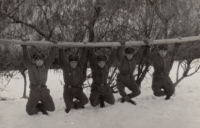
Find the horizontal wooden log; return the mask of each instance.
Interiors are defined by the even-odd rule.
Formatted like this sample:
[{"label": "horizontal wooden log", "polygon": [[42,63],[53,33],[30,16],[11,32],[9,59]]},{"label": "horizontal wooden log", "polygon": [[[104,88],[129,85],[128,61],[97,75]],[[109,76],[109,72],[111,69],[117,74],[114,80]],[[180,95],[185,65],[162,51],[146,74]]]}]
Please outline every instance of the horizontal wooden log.
[{"label": "horizontal wooden log", "polygon": [[[200,41],[200,36],[191,36],[189,37],[181,37],[183,38],[179,37],[181,38],[166,39],[161,39],[152,41],[151,44],[168,44],[181,43],[185,43],[197,41]],[[126,44],[126,46],[134,46],[147,45],[142,41],[127,41]]]},{"label": "horizontal wooden log", "polygon": [[36,45],[43,46],[49,46],[64,47],[117,47],[122,45],[118,42],[97,42],[99,43],[95,42],[60,42],[56,43],[45,41],[26,41],[14,40],[0,39],[0,44],[12,44],[27,45],[33,45],[38,46]]},{"label": "horizontal wooden log", "polygon": [[[11,44],[28,45],[33,45],[48,46],[65,47],[118,47],[122,45],[118,42],[62,42],[54,43],[46,41],[24,41],[16,40],[0,39],[0,44]],[[165,44],[182,43],[197,41],[200,41],[200,36],[192,36],[190,37],[177,38],[169,39],[161,39],[152,41],[151,45],[152,44]],[[125,46],[139,46],[144,45],[146,44],[142,41],[127,41],[126,43],[125,41]]]}]

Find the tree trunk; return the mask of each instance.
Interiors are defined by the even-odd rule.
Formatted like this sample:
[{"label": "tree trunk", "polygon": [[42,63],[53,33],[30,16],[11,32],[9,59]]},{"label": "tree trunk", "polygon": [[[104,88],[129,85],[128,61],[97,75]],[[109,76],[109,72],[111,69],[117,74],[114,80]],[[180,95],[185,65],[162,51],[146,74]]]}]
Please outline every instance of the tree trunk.
[{"label": "tree trunk", "polygon": [[24,90],[22,98],[27,98],[26,93],[27,81],[25,71],[27,70],[23,70],[19,72],[22,74],[22,75],[24,79]]},{"label": "tree trunk", "polygon": [[166,19],[164,23],[164,38],[167,39],[168,39],[168,19]]},{"label": "tree trunk", "polygon": [[150,63],[146,61],[143,62],[142,60],[138,65],[138,72],[136,80],[136,82],[140,87],[141,85],[141,83],[145,77],[149,70],[150,64]]},{"label": "tree trunk", "polygon": [[[175,88],[178,84],[179,83],[186,77],[188,77],[188,74],[191,68],[191,64],[193,60],[194,59],[189,59],[187,60],[186,61],[186,67],[184,67],[184,71],[181,77],[179,78],[178,79],[178,74],[179,68],[181,64],[181,62],[179,62],[177,71],[177,75],[176,82],[174,84]],[[192,73],[193,74],[196,72]]]}]

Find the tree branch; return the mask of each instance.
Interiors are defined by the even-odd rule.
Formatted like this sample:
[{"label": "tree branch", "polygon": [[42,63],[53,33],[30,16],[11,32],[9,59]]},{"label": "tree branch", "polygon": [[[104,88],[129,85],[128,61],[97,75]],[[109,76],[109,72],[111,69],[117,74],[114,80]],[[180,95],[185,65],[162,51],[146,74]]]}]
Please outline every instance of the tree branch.
[{"label": "tree branch", "polygon": [[13,17],[15,16],[11,16],[6,14],[8,17],[12,19],[15,23],[19,23],[31,28],[35,30],[38,34],[42,36],[46,39],[47,39],[47,35],[45,34],[40,30],[33,25],[22,21],[15,18]]}]

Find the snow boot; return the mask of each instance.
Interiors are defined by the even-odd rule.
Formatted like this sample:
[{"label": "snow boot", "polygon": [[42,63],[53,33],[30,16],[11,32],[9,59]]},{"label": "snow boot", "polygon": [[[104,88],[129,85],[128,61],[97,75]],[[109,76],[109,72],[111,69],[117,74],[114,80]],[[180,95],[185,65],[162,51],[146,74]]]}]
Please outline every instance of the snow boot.
[{"label": "snow boot", "polygon": [[165,100],[170,100],[170,96],[166,96]]},{"label": "snow boot", "polygon": [[104,101],[103,96],[100,96],[99,98],[100,102],[100,106],[101,108],[105,107],[105,105]]},{"label": "snow boot", "polygon": [[66,108],[65,110],[66,114],[67,112],[68,114],[71,109]]},{"label": "snow boot", "polygon": [[76,102],[74,102],[74,107],[72,108],[77,109],[78,109],[78,106]]},{"label": "snow boot", "polygon": [[36,107],[38,111],[43,113],[44,115],[48,115],[48,114],[44,108],[44,107],[43,103],[38,103],[36,106]]},{"label": "snow boot", "polygon": [[127,101],[134,105],[136,105],[136,102],[130,99],[131,100]]},{"label": "snow boot", "polygon": [[123,98],[119,98],[118,101],[122,103],[126,102],[125,101],[125,99]]},{"label": "snow boot", "polygon": [[136,105],[136,102],[130,99],[128,100],[123,99],[125,98],[121,98],[117,100],[122,103],[124,103],[125,101],[129,102],[134,105]]},{"label": "snow boot", "polygon": [[74,103],[74,107],[72,108],[77,109],[86,108],[83,106],[81,106],[77,104],[81,101],[78,100],[75,100]]},{"label": "snow boot", "polygon": [[170,98],[171,96],[167,94],[167,92],[165,88],[163,86],[164,91],[166,95],[165,101],[166,100],[170,100]]}]

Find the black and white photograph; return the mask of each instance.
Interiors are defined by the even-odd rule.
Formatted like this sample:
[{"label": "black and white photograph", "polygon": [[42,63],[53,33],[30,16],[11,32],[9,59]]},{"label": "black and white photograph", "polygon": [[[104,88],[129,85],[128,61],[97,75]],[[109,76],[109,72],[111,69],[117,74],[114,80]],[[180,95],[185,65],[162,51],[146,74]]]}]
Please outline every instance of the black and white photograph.
[{"label": "black and white photograph", "polygon": [[200,0],[0,0],[0,128],[200,128]]}]

